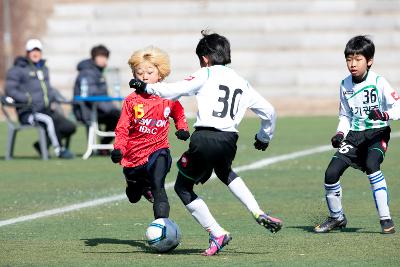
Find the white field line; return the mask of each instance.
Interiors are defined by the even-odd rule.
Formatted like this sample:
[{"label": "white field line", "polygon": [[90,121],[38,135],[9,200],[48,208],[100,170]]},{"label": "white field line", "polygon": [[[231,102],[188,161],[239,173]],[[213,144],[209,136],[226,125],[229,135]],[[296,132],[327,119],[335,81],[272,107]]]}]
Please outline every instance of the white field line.
[{"label": "white field line", "polygon": [[[120,194],[118,195],[96,199],[59,208],[52,209],[23,216],[6,220],[0,221],[0,227],[26,221],[28,221],[50,216],[69,212],[79,210],[85,208],[97,206],[108,203],[122,200],[126,198],[126,194]],[[321,146],[314,148],[291,153],[265,159],[257,161],[247,165],[241,166],[234,168],[234,172],[239,172],[257,169],[276,163],[284,161],[298,158],[314,154],[319,153],[325,152],[333,149],[331,146],[327,145],[325,146]],[[172,182],[166,184],[165,187],[167,189],[173,187],[174,183]],[[395,132],[397,133],[391,134],[392,138],[396,138],[400,136],[400,132]],[[212,179],[216,178],[214,174],[211,178]]]}]

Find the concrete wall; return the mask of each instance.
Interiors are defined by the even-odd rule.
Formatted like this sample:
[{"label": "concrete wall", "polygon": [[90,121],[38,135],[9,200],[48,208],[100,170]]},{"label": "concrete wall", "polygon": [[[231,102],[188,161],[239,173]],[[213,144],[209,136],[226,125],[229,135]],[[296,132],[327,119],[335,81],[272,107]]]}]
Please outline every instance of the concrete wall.
[{"label": "concrete wall", "polygon": [[[156,0],[152,1],[140,0],[118,0],[114,1],[98,0],[83,1],[67,0],[54,0],[52,12],[47,21],[46,30],[42,36],[45,48],[44,55],[48,60],[53,84],[62,90],[64,95],[71,96],[73,83],[76,75],[76,65],[80,60],[89,56],[90,47],[102,43],[111,49],[110,67],[119,69],[123,92],[127,95],[130,91],[127,85],[131,75],[126,62],[133,51],[148,45],[156,45],[170,53],[172,72],[167,81],[181,80],[199,67],[194,51],[202,29],[208,28],[230,38],[232,49],[232,67],[248,79],[252,85],[276,106],[280,114],[336,114],[338,101],[337,92],[341,79],[348,74],[344,61],[343,50],[346,43],[353,35],[364,34],[371,35],[377,48],[373,69],[383,75],[396,87],[400,86],[399,64],[400,60],[400,1],[390,0],[339,0],[335,1],[323,0],[276,1],[270,0]],[[195,110],[192,100],[184,99],[185,109]]]}]

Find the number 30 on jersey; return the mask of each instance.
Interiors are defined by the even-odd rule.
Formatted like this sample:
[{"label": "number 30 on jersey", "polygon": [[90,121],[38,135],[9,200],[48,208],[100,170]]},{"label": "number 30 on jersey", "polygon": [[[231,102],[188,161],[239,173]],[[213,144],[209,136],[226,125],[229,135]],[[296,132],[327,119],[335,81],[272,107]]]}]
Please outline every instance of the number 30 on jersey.
[{"label": "number 30 on jersey", "polygon": [[219,90],[222,91],[223,95],[218,98],[218,102],[222,102],[222,110],[213,110],[213,114],[211,114],[215,117],[224,118],[227,114],[229,109],[229,114],[232,120],[234,118],[236,114],[237,113],[241,95],[243,94],[243,90],[241,89],[236,89],[233,91],[232,98],[231,102],[229,104],[230,96],[230,92],[231,94],[230,88],[224,85],[219,85]]}]

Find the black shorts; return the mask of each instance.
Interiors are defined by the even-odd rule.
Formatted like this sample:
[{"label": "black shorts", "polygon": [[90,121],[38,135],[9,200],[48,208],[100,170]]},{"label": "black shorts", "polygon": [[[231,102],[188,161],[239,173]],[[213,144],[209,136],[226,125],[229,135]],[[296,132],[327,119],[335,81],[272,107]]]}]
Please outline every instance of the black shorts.
[{"label": "black shorts", "polygon": [[234,132],[224,132],[213,128],[201,127],[197,127],[190,139],[189,149],[185,152],[183,154],[177,163],[178,168],[181,174],[195,183],[204,183],[210,178],[213,171],[214,170],[219,179],[224,181],[227,180],[231,171],[231,166],[236,154],[237,146],[238,134]]},{"label": "black shorts", "polygon": [[371,129],[363,131],[349,131],[344,141],[342,142],[340,147],[337,151],[334,156],[342,160],[354,168],[359,169],[365,172],[365,164],[368,152],[369,151],[374,149],[380,151],[384,157],[387,149],[388,143],[390,139],[390,134],[391,130],[389,126],[377,129]]},{"label": "black shorts", "polygon": [[150,187],[153,177],[151,177],[151,170],[156,161],[158,157],[162,156],[166,157],[168,162],[165,170],[161,170],[166,174],[169,172],[171,165],[172,161],[169,149],[164,148],[156,151],[151,154],[147,163],[136,167],[124,167],[123,172],[127,181],[133,182],[137,182],[143,186]]}]

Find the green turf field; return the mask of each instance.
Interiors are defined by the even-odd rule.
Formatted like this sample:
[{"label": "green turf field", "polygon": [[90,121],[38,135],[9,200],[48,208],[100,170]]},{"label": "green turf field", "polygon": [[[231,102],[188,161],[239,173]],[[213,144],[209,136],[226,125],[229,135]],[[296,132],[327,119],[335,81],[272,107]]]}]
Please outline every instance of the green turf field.
[{"label": "green turf field", "polygon": [[[271,234],[258,225],[246,210],[219,181],[215,179],[194,189],[208,203],[211,211],[222,226],[232,234],[233,240],[219,255],[207,258],[199,255],[208,245],[208,234],[199,226],[185,209],[172,189],[168,189],[171,207],[171,217],[180,225],[183,237],[180,246],[170,254],[155,254],[148,249],[144,237],[145,228],[152,220],[152,206],[144,200],[133,206],[126,199],[61,214],[7,225],[0,227],[0,266],[400,266],[400,232],[392,235],[381,235],[379,222],[366,175],[358,171],[349,169],[342,180],[344,208],[348,219],[348,226],[344,231],[325,234],[313,234],[312,227],[327,216],[323,187],[324,172],[334,150],[282,161],[253,170],[239,172],[263,208],[284,220],[284,228],[276,234]],[[0,221],[123,193],[124,185],[120,167],[111,163],[108,157],[93,157],[85,161],[78,157],[73,160],[60,160],[53,158],[47,162],[39,159],[32,147],[37,133],[31,132],[18,135],[14,161],[0,160]],[[252,145],[258,125],[257,119],[245,119],[242,124],[235,167],[245,166],[260,160],[327,145],[336,128],[337,117],[315,117],[311,118],[279,118],[275,138],[266,152],[256,151]],[[400,138],[392,138],[382,169],[385,175],[391,195],[391,210],[392,216],[400,231],[400,183],[399,178]],[[72,150],[81,156],[85,149],[84,131],[81,127],[72,141]],[[171,136],[173,158],[178,157],[188,145]],[[5,123],[0,123],[0,152],[3,156],[6,135]],[[174,182],[177,167],[173,166],[166,183]],[[394,122],[393,133],[400,131],[399,122]]]}]

